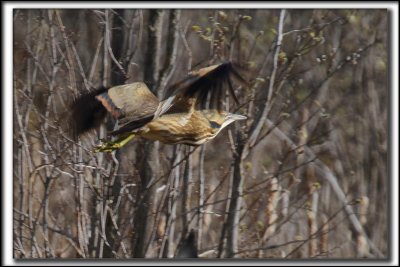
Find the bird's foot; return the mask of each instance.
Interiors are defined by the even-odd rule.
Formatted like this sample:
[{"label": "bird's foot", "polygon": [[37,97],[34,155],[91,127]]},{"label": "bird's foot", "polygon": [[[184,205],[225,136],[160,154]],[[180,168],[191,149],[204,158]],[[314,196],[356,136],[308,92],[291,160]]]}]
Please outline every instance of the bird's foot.
[{"label": "bird's foot", "polygon": [[94,150],[94,152],[112,152],[122,147],[120,143],[117,142],[107,141],[103,139],[100,141],[102,142],[101,144],[96,146]]},{"label": "bird's foot", "polygon": [[111,141],[110,141],[103,139],[99,140],[102,142],[101,144],[96,146],[94,152],[112,152],[123,147],[125,145],[135,137],[135,134],[131,133],[127,133],[129,134],[121,135],[117,140]]}]

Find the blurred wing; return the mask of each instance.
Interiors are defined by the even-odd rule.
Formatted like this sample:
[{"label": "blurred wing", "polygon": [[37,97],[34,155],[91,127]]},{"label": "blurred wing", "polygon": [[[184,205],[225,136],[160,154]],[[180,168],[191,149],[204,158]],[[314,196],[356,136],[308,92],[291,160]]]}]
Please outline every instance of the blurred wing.
[{"label": "blurred wing", "polygon": [[218,65],[214,65],[191,72],[187,78],[171,86],[167,91],[169,95],[160,105],[161,109],[160,113],[174,113],[187,111],[193,107],[200,109],[215,109],[222,110],[222,105],[224,98],[224,91],[227,85],[230,94],[238,105],[238,100],[234,92],[231,79],[232,78],[242,84],[247,85],[247,83],[234,68],[233,64],[231,62],[227,62]]},{"label": "blurred wing", "polygon": [[137,82],[135,83],[117,86],[111,88],[105,92],[96,96],[96,97],[113,117],[119,120],[120,126],[118,132],[123,132],[140,127],[149,121],[151,121],[157,109],[159,102],[155,95],[151,92],[145,84],[141,82]]}]

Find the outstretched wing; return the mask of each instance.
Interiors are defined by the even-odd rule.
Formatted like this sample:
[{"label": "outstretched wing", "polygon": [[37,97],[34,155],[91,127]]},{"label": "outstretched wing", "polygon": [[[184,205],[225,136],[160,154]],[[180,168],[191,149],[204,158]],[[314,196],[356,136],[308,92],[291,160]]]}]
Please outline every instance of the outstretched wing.
[{"label": "outstretched wing", "polygon": [[242,84],[247,85],[247,83],[239,74],[231,62],[226,62],[221,64],[211,66],[191,72],[188,77],[168,88],[167,93],[167,97],[160,104],[159,113],[167,113],[188,112],[191,108],[202,109],[215,109],[222,110],[222,105],[224,97],[224,93],[227,85],[230,94],[238,105],[238,100],[234,92],[231,78]]},{"label": "outstretched wing", "polygon": [[113,114],[113,117],[119,120],[120,126],[118,130],[111,134],[116,134],[132,130],[140,127],[152,120],[159,104],[159,102],[155,95],[151,92],[145,84],[141,82],[137,82],[129,84],[117,86],[111,88],[105,92],[96,96],[97,100],[99,100],[109,113]]}]

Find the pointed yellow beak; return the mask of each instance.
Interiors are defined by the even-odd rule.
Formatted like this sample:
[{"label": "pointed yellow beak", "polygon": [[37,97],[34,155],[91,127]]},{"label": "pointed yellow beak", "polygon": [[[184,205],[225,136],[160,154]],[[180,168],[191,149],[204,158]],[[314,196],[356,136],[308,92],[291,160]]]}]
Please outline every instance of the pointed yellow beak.
[{"label": "pointed yellow beak", "polygon": [[230,113],[228,114],[226,119],[230,119],[234,121],[240,120],[244,120],[248,118],[247,117],[242,115]]}]

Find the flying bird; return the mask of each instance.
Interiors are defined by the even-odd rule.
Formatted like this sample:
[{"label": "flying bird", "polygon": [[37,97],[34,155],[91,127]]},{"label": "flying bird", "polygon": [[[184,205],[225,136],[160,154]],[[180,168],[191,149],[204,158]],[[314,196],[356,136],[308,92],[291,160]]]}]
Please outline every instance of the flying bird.
[{"label": "flying bird", "polygon": [[186,78],[169,87],[165,98],[160,102],[143,82],[139,82],[98,89],[84,94],[73,101],[70,111],[70,125],[74,138],[90,130],[99,127],[107,114],[111,114],[118,122],[118,128],[108,133],[108,137],[114,137],[114,139],[104,140],[96,147],[95,152],[110,152],[122,147],[136,137],[140,137],[152,140],[157,140],[167,144],[184,144],[196,146],[206,143],[219,134],[221,130],[233,122],[247,118],[242,115],[230,113],[221,109],[226,87],[234,100],[238,105],[238,100],[234,92],[231,78],[243,85],[247,85],[246,81],[241,77],[230,61],[190,72]]}]

